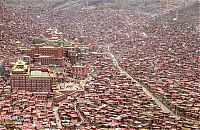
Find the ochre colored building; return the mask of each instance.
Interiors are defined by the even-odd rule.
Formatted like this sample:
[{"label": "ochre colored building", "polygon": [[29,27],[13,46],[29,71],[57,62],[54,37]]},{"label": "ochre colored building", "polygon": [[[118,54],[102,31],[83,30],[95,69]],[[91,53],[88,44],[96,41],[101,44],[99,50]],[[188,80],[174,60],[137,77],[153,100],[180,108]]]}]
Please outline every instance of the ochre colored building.
[{"label": "ochre colored building", "polygon": [[52,88],[55,84],[55,80],[56,76],[49,68],[35,67],[31,67],[25,64],[25,62],[21,60],[17,60],[17,61],[13,66],[10,75],[10,80],[12,92],[14,90],[24,90],[36,92],[52,92]]}]

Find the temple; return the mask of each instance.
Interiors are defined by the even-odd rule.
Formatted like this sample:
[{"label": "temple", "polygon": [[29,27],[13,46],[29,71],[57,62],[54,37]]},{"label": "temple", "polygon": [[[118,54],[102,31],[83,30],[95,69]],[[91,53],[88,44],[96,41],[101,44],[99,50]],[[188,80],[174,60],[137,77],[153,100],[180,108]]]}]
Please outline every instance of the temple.
[{"label": "temple", "polygon": [[37,62],[40,63],[42,64],[40,65],[53,65],[62,66],[60,67],[64,66],[64,54],[63,49],[62,47],[50,46],[45,46],[42,44],[38,44],[34,46],[29,49],[25,49],[23,50],[25,55],[31,57],[33,63]]},{"label": "temple", "polygon": [[20,59],[13,65],[10,75],[10,80],[12,92],[14,90],[25,90],[37,92],[52,92],[52,88],[55,83],[55,81],[56,75],[50,69],[41,67],[34,67],[26,65],[26,63]]}]

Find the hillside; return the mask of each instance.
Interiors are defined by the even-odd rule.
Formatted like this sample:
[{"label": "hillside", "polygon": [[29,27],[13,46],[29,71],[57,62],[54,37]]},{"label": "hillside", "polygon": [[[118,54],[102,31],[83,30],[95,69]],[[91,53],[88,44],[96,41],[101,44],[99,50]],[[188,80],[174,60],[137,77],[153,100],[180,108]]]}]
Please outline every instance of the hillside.
[{"label": "hillside", "polygon": [[[163,11],[168,10],[181,6],[188,4],[189,2],[187,2],[183,0],[179,0],[173,1],[175,0],[169,0],[167,4],[167,0],[30,0],[4,0],[5,3],[13,6],[24,7],[40,7],[55,11],[60,10],[78,10],[93,9],[97,10],[113,9],[117,10],[128,9],[134,9],[141,10],[145,12],[152,13],[159,13]],[[199,0],[190,0],[190,2],[198,1]]]}]

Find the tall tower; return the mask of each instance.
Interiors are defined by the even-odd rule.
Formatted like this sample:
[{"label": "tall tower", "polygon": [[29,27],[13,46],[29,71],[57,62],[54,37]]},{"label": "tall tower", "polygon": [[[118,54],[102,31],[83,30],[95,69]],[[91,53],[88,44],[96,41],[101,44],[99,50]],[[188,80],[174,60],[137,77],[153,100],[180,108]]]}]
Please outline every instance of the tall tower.
[{"label": "tall tower", "polygon": [[75,65],[77,61],[77,55],[76,51],[70,51],[70,63],[73,65]]}]

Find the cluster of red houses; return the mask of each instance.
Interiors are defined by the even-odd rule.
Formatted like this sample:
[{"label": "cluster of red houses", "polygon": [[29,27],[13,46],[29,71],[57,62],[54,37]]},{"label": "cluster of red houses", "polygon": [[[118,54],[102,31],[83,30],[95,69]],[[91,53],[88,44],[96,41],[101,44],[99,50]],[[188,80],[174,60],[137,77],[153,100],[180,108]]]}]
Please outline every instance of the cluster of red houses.
[{"label": "cluster of red houses", "polygon": [[[48,92],[40,93],[40,94],[32,92],[24,91],[16,91],[10,92],[6,90],[2,91],[1,90],[0,103],[1,101],[0,108],[1,108],[0,115],[1,120],[6,119],[11,119],[16,123],[12,124],[17,128],[19,128],[25,130],[45,129],[48,128],[57,128],[56,119],[54,113],[52,109],[52,103],[47,101],[48,96]],[[7,126],[9,125],[8,123]]]},{"label": "cluster of red houses", "polygon": [[[145,94],[140,86],[134,81],[133,81],[124,74],[119,71],[113,64],[112,58],[108,55],[104,54],[99,54],[99,56],[91,53],[87,55],[86,62],[90,63],[95,69],[92,75],[92,80],[87,83],[85,87],[85,94],[80,96],[77,101],[72,102],[77,104],[78,113],[80,114],[83,119],[83,125],[79,129],[98,129],[105,128],[134,129],[185,129],[183,128],[191,129],[195,129],[200,127],[198,122],[193,122],[183,118],[178,118],[164,111],[156,104],[154,100],[150,98]],[[67,119],[71,119],[67,112],[64,112]],[[79,128],[75,125],[71,126],[68,126],[69,128],[74,127]]]},{"label": "cluster of red houses", "polygon": [[[0,9],[2,13],[0,36],[0,59],[5,61],[6,66],[17,57],[17,51],[13,45],[19,39],[27,48],[31,46],[33,36],[37,36],[43,32],[48,26],[57,26],[63,32],[67,32],[66,37],[70,39],[75,36],[84,36],[84,44],[91,43],[91,50],[96,51],[97,53],[86,53],[81,55],[84,63],[90,65],[93,79],[86,84],[85,89],[85,95],[73,97],[73,101],[67,99],[64,105],[60,105],[59,114],[62,120],[63,127],[71,129],[94,129],[109,128],[132,129],[200,129],[199,120],[199,83],[198,58],[199,46],[198,42],[199,38],[194,26],[196,23],[194,14],[200,12],[196,5],[180,10],[175,17],[174,13],[167,17],[163,16],[164,12],[160,13],[160,9],[155,10],[158,14],[158,22],[152,22],[152,16],[139,10],[127,10],[97,11],[89,10],[76,13],[72,11],[45,12],[43,8],[32,9],[28,7],[23,9],[9,8],[3,5]],[[10,91],[11,86],[5,84],[2,77],[0,83],[1,118],[8,116],[16,120],[16,125],[23,129],[42,129],[54,127],[56,124],[53,112],[51,108],[51,102],[47,102],[48,94],[36,94],[31,92],[19,91]],[[98,46],[104,45],[103,50],[107,50],[109,44],[110,50],[115,54],[121,66],[145,86],[158,98],[172,110],[182,118],[177,118],[163,111],[152,99],[147,96],[139,86],[125,75],[121,73],[113,64],[110,56],[100,53],[102,51]],[[46,65],[52,64],[59,65],[63,65],[56,55],[51,51],[58,47],[45,47],[39,46],[40,53],[33,47],[25,52],[37,62]],[[70,55],[72,63],[76,69],[68,69],[77,75],[81,73],[75,73],[73,72],[80,71],[84,72],[86,71],[75,63],[77,57],[73,50]],[[44,74],[42,70],[37,70],[31,73],[37,75]],[[18,81],[26,81],[23,76],[15,79]],[[15,70],[25,73],[20,66]],[[81,117],[81,126],[79,128],[79,121]],[[16,83],[22,87],[21,82]],[[56,40],[54,37],[49,40]]]},{"label": "cluster of red houses", "polygon": [[73,103],[73,100],[74,96],[73,98],[69,98],[66,100],[65,100],[63,104],[59,106],[58,113],[60,117],[61,124],[64,130],[65,129],[76,129],[78,126],[75,125],[79,123],[78,122],[82,121],[81,120],[79,116],[77,111],[76,111],[74,106],[77,105]]},{"label": "cluster of red houses", "polygon": [[[164,103],[172,110],[179,115],[199,121],[200,119],[200,110],[199,77],[198,65],[199,65],[198,59],[199,45],[198,40],[199,38],[198,31],[194,29],[193,22],[196,22],[197,18],[193,15],[194,10],[198,4],[197,5],[193,5],[191,9],[179,11],[180,15],[178,20],[172,20],[174,16],[173,14],[162,18],[166,22],[164,26],[163,23],[155,22],[148,26],[145,25],[144,32],[149,37],[145,38],[139,34],[141,33],[134,33],[128,37],[133,38],[128,40],[126,35],[120,35],[123,37],[117,40],[123,41],[123,45],[117,43],[113,44],[112,51],[118,58],[122,67],[144,85],[151,91]],[[183,15],[183,14],[189,16],[187,21]]]}]

